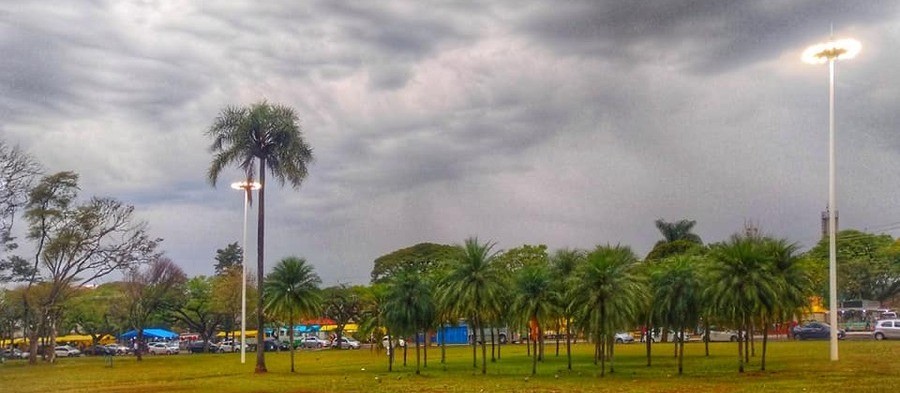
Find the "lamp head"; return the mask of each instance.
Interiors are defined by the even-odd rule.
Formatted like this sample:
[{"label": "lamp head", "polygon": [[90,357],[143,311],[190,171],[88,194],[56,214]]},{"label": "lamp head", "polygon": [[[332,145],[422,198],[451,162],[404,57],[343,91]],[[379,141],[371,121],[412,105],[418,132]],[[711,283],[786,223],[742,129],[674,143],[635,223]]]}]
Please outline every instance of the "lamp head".
[{"label": "lamp head", "polygon": [[263,186],[257,182],[248,182],[244,181],[242,182],[235,182],[231,184],[231,188],[238,190],[258,190]]},{"label": "lamp head", "polygon": [[800,57],[803,61],[810,64],[822,64],[827,62],[832,59],[837,60],[851,59],[857,55],[861,49],[861,43],[854,39],[840,39],[814,45],[807,48]]}]

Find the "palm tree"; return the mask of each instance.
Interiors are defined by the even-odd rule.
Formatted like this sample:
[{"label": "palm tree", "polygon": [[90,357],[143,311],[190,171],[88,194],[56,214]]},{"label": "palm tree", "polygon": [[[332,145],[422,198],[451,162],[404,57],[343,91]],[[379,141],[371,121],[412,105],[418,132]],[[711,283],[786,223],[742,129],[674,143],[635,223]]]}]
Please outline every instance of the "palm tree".
[{"label": "palm tree", "polygon": [[[546,266],[537,265],[526,267],[519,271],[516,278],[516,291],[512,309],[527,321],[536,326],[539,337],[542,333],[541,322],[549,319],[553,311],[553,306],[556,302],[556,294],[553,290],[553,284]],[[538,357],[537,341],[536,339],[532,365],[532,375],[536,375],[536,368]]]},{"label": "palm tree", "polygon": [[[618,246],[600,246],[588,255],[586,263],[579,268],[573,290],[575,294],[574,303],[579,305],[583,323],[593,334],[597,341],[596,353],[601,361],[601,375],[605,375],[605,348],[609,347],[616,329],[627,327],[637,316],[644,292],[641,281],[634,272],[637,260],[630,247]],[[615,369],[611,363],[611,373]],[[612,353],[608,355],[612,362]]]},{"label": "palm tree", "polygon": [[684,329],[698,325],[703,304],[702,300],[703,283],[701,275],[702,267],[702,262],[698,257],[676,256],[665,261],[654,270],[651,275],[651,286],[653,294],[654,314],[660,316],[660,321],[663,325],[675,328],[676,334],[680,334],[676,343],[676,351],[678,355],[678,375],[683,374]]},{"label": "palm tree", "polygon": [[[775,322],[785,323],[800,315],[803,309],[808,306],[809,300],[813,293],[812,279],[809,271],[797,255],[798,246],[783,239],[767,239],[764,245],[766,254],[769,258],[773,277],[776,281],[777,301],[773,302],[774,307],[770,317],[775,318]],[[763,330],[763,348],[761,362],[761,370],[765,372],[765,366],[768,336],[768,329]]]},{"label": "palm tree", "polygon": [[700,244],[702,244],[702,241],[700,237],[692,232],[693,228],[696,224],[696,221],[684,219],[671,223],[662,219],[658,219],[654,222],[657,228],[663,236],[663,241],[671,243],[680,240],[685,240]]},{"label": "palm tree", "polygon": [[[302,136],[298,117],[291,108],[280,105],[272,105],[264,101],[247,107],[229,107],[223,110],[205,134],[213,139],[209,150],[215,155],[207,173],[209,182],[215,187],[220,174],[228,166],[234,164],[243,172],[248,183],[256,178],[255,172],[258,166],[258,181],[263,187],[259,189],[257,242],[257,259],[258,287],[263,288],[264,272],[264,243],[266,172],[274,176],[283,186],[286,181],[297,190],[307,175],[307,167],[313,160],[312,150]],[[261,331],[265,327],[263,290],[258,295],[257,325]],[[266,371],[263,345],[257,345],[256,373],[262,373]]]},{"label": "palm tree", "polygon": [[321,280],[313,271],[313,267],[307,263],[305,259],[294,257],[289,257],[280,261],[266,277],[264,285],[264,295],[267,300],[265,306],[266,311],[288,316],[288,331],[290,344],[291,372],[295,372],[294,355],[294,316],[309,317],[316,317],[320,309],[322,300],[319,291]]},{"label": "palm tree", "polygon": [[[497,307],[496,300],[502,288],[500,272],[491,266],[497,254],[493,250],[494,242],[480,243],[474,236],[465,240],[464,245],[458,245],[459,253],[455,260],[449,263],[447,274],[440,282],[442,304],[452,304],[455,315],[467,315],[472,328],[480,333],[482,353],[482,374],[486,374],[486,350],[484,328],[484,321]],[[477,338],[473,344],[473,367],[477,367],[476,348]]]},{"label": "palm tree", "polygon": [[583,263],[585,259],[585,254],[580,250],[566,249],[556,250],[551,259],[553,278],[554,291],[559,295],[556,297],[557,303],[556,308],[559,312],[561,317],[564,321],[566,330],[565,335],[568,369],[572,370],[571,361],[571,338],[572,332],[571,327],[575,310],[575,306],[573,303],[573,293],[569,289],[574,274],[577,270],[579,265]]},{"label": "palm tree", "polygon": [[415,269],[408,268],[394,274],[389,280],[389,284],[386,295],[385,314],[385,319],[389,326],[403,334],[414,334],[416,338],[416,375],[420,374],[420,344],[418,338],[420,332],[424,332],[434,321],[435,307],[431,287]]},{"label": "palm tree", "polygon": [[[749,336],[753,318],[762,310],[772,310],[777,299],[777,285],[761,238],[756,236],[733,235],[729,240],[714,247],[712,252],[713,260],[710,266],[710,277],[712,285],[707,289],[709,298],[714,300],[713,306],[721,317],[729,321]],[[739,372],[744,372],[744,340],[738,340]]]}]

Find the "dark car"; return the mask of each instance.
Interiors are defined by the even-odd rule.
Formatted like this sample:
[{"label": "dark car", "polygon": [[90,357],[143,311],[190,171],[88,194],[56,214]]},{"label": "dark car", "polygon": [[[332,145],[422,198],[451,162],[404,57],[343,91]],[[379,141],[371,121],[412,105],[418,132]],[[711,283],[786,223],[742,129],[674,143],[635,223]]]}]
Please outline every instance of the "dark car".
[{"label": "dark car", "polygon": [[203,341],[195,341],[188,346],[189,353],[204,353],[204,351],[210,353],[215,353],[222,352],[218,345],[211,343],[208,344],[208,349],[206,346],[207,344]]},{"label": "dark car", "polygon": [[112,356],[116,355],[116,351],[113,350],[105,346],[97,345],[99,346],[92,346],[85,349],[83,353],[90,356]]},{"label": "dark car", "polygon": [[288,344],[275,339],[269,338],[264,341],[264,351],[285,351],[290,350],[290,346]]},{"label": "dark car", "polygon": [[[826,339],[830,338],[830,333],[831,329],[830,325],[820,322],[811,322],[800,326],[796,326],[793,330],[794,337],[800,340],[811,339]],[[845,335],[845,331],[842,329],[838,329],[837,335],[839,339],[843,339]]]}]

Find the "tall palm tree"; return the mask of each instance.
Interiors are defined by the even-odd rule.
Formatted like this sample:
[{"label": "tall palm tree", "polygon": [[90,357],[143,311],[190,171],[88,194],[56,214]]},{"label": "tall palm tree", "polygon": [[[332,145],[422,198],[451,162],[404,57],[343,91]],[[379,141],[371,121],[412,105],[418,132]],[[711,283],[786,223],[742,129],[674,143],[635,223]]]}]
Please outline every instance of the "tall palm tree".
[{"label": "tall palm tree", "polygon": [[[255,179],[258,167],[258,180],[262,187],[258,192],[257,263],[258,288],[263,288],[264,272],[264,248],[266,172],[270,173],[282,185],[288,183],[297,190],[307,175],[307,167],[313,160],[312,150],[303,137],[297,116],[291,108],[280,105],[273,105],[264,101],[247,107],[228,107],[221,112],[205,134],[213,140],[209,150],[215,154],[207,173],[210,184],[215,186],[220,175],[227,166],[235,164],[244,174],[248,183]],[[259,291],[257,314],[257,326],[261,330],[265,327],[263,291]],[[256,373],[266,372],[264,346],[257,344],[257,354]]]},{"label": "tall palm tree", "polygon": [[[785,323],[800,315],[803,309],[808,307],[809,299],[813,294],[813,282],[810,272],[797,255],[798,246],[783,239],[772,239],[766,238],[764,242],[765,252],[769,259],[773,277],[775,281],[775,285],[777,300],[772,303],[774,307],[770,315],[774,322]],[[763,330],[763,348],[761,362],[761,370],[765,371],[765,366],[768,336],[768,329]]]},{"label": "tall palm tree", "polygon": [[[624,328],[636,318],[645,292],[641,280],[634,272],[637,260],[630,247],[618,246],[600,246],[588,255],[586,263],[579,268],[573,290],[575,294],[575,304],[579,305],[584,325],[591,330],[597,341],[597,352],[601,361],[601,375],[605,375],[605,361],[607,356],[600,352],[610,344],[616,329]],[[615,369],[611,363],[611,373]],[[610,353],[609,359],[613,359]]]},{"label": "tall palm tree", "polygon": [[409,268],[396,273],[390,278],[386,295],[385,314],[386,323],[396,331],[406,334],[413,334],[416,338],[416,375],[420,374],[420,352],[419,333],[426,331],[434,319],[435,305],[431,288],[422,275],[413,269]]},{"label": "tall palm tree", "polygon": [[[464,244],[458,246],[459,252],[455,260],[449,263],[447,274],[440,282],[442,304],[452,304],[455,314],[468,316],[474,331],[478,331],[481,339],[482,357],[482,374],[486,374],[486,353],[484,322],[493,310],[497,308],[496,300],[502,288],[500,272],[492,266],[498,252],[493,252],[494,242],[480,243],[476,237],[472,237],[465,240]],[[473,342],[473,367],[477,367],[476,349]]]},{"label": "tall palm tree", "polygon": [[[761,310],[772,310],[777,299],[777,285],[761,238],[757,236],[733,235],[729,240],[714,247],[712,251],[712,261],[709,272],[712,285],[707,288],[709,298],[715,299],[713,305],[720,316],[729,321],[741,331],[749,335],[751,323]],[[744,340],[738,340],[739,372],[744,372]]]},{"label": "tall palm tree", "polygon": [[[556,296],[547,266],[536,265],[526,267],[519,271],[516,278],[516,291],[512,309],[516,312],[525,320],[536,326],[539,336],[542,335],[541,323],[549,319],[553,312],[553,307],[556,302]],[[532,365],[532,375],[536,375],[536,368],[538,357],[537,341],[536,339]]]},{"label": "tall palm tree", "polygon": [[321,280],[318,275],[313,272],[313,267],[307,263],[305,259],[294,257],[289,257],[280,261],[270,273],[265,277],[264,295],[267,301],[265,307],[266,311],[282,315],[287,314],[288,318],[288,331],[290,344],[291,372],[295,372],[294,355],[294,317],[314,317],[318,315],[322,301],[319,291]]},{"label": "tall palm tree", "polygon": [[663,237],[663,242],[674,242],[680,240],[685,240],[697,243],[702,244],[702,240],[699,236],[692,232],[693,228],[696,224],[696,221],[684,219],[674,222],[668,222],[662,219],[656,219],[655,225]]},{"label": "tall palm tree", "polygon": [[678,355],[678,375],[683,374],[684,329],[698,325],[703,304],[702,299],[703,283],[701,275],[703,262],[697,257],[681,256],[675,256],[658,265],[651,275],[651,285],[656,313],[660,318],[662,325],[675,328],[676,334],[680,334],[676,343]]}]

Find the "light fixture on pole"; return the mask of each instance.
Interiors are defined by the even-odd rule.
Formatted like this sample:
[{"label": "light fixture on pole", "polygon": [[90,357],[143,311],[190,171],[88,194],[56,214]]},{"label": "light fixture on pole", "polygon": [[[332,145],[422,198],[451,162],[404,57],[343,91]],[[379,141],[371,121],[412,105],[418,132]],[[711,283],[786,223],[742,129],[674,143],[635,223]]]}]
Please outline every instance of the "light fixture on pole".
[{"label": "light fixture on pole", "polygon": [[829,243],[829,322],[831,326],[830,331],[830,357],[833,362],[838,360],[837,288],[836,277],[836,223],[835,216],[837,209],[835,201],[835,163],[834,140],[834,92],[835,64],[836,60],[850,59],[856,56],[862,48],[860,42],[852,39],[840,39],[814,45],[807,48],[803,53],[801,57],[804,62],[811,64],[823,64],[827,62],[829,66],[829,145],[828,149],[829,159],[829,216],[828,221]]},{"label": "light fixture on pole", "polygon": [[[242,276],[241,299],[241,339],[240,343],[241,363],[244,364],[246,356],[246,281],[247,262],[246,258],[247,232],[247,224],[248,208],[251,190],[257,190],[261,188],[261,183],[245,181],[232,183],[231,186],[234,189],[243,191],[244,195],[244,209],[242,255]],[[259,332],[257,332],[257,340],[259,336]]]}]

